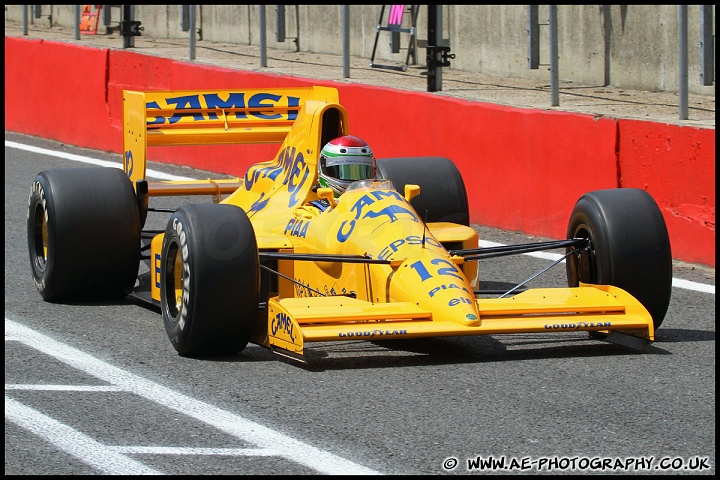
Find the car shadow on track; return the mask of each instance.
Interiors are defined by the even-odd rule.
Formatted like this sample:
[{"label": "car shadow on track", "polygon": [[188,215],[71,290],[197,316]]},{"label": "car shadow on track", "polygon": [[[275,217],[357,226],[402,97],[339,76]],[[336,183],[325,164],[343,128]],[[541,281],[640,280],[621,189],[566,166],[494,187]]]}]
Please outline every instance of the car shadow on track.
[{"label": "car shadow on track", "polygon": [[654,344],[644,353],[631,351],[623,347],[598,340],[571,338],[539,338],[535,336],[518,335],[514,340],[508,341],[506,336],[503,341],[489,336],[477,337],[449,337],[424,339],[390,340],[367,342],[320,343],[307,345],[305,351],[306,364],[278,357],[282,361],[306,370],[317,372],[332,370],[350,370],[447,365],[458,364],[523,361],[528,360],[559,359],[643,355],[670,355],[669,352]]},{"label": "car shadow on track", "polygon": [[295,367],[314,372],[333,370],[352,370],[461,364],[523,361],[534,360],[585,358],[644,355],[673,355],[662,347],[663,343],[715,341],[715,332],[695,330],[671,329],[658,331],[655,342],[643,353],[591,337],[582,331],[565,335],[521,334],[501,336],[447,337],[369,341],[322,342],[306,344],[305,355],[306,363],[284,357],[258,345],[250,344],[240,353],[231,355],[192,357],[199,361],[230,363],[282,362]]},{"label": "car shadow on track", "polygon": [[[445,337],[364,341],[322,342],[305,344],[305,363],[277,355],[267,349],[251,344],[242,352],[234,355],[194,357],[201,361],[236,363],[250,363],[270,361],[280,361],[310,371],[340,370],[409,367],[456,364],[501,362],[531,360],[600,357],[623,355],[672,355],[661,344],[668,343],[715,341],[715,332],[699,330],[660,328],[656,334],[656,340],[644,354],[591,337],[586,332],[573,332],[565,334],[539,334],[489,335],[466,337]],[[77,305],[120,305],[127,302],[155,310],[160,314],[160,309],[129,297],[124,300],[97,302],[72,302]]]},{"label": "car shadow on track", "polygon": [[656,333],[655,343],[673,343],[696,342],[706,342],[710,341],[714,342],[716,339],[716,332],[712,331],[685,329],[665,329],[661,327]]}]

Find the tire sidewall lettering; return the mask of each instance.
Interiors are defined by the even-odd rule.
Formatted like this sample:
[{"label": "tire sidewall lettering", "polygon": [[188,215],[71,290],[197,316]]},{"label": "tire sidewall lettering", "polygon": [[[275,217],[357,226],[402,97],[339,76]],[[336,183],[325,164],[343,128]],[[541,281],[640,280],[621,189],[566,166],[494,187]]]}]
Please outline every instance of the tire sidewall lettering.
[{"label": "tire sidewall lettering", "polygon": [[[187,316],[190,300],[190,287],[191,271],[189,258],[190,254],[187,240],[188,236],[186,229],[181,221],[175,216],[172,221],[172,229],[177,240],[178,244],[178,251],[182,260],[182,288],[181,303],[177,317],[177,326],[180,331],[184,331],[186,326]],[[175,301],[175,299],[166,299],[167,302],[171,301]],[[173,261],[175,259],[167,259],[166,262]]]},{"label": "tire sidewall lettering", "polygon": [[33,247],[32,269],[33,273],[33,279],[37,290],[42,294],[46,289],[46,282],[47,272],[50,267],[50,261],[49,254],[45,261],[45,267],[40,271],[38,271],[37,261],[37,257],[34,252],[38,247],[35,245],[36,237],[34,230],[34,217],[37,203],[41,206],[46,228],[49,226],[49,212],[47,206],[47,197],[41,181],[36,179],[31,186],[28,202],[28,206],[27,217],[29,233],[32,237]]}]

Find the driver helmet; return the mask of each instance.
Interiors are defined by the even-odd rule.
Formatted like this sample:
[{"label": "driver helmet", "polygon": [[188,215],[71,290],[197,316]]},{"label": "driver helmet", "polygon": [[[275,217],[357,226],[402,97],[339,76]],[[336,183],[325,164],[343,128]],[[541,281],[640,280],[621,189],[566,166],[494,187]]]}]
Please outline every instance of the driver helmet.
[{"label": "driver helmet", "polygon": [[320,186],[332,188],[336,197],[342,194],[350,184],[356,181],[375,178],[376,162],[371,148],[364,140],[352,135],[346,135],[334,139],[327,143],[321,150],[318,165],[318,179]]}]

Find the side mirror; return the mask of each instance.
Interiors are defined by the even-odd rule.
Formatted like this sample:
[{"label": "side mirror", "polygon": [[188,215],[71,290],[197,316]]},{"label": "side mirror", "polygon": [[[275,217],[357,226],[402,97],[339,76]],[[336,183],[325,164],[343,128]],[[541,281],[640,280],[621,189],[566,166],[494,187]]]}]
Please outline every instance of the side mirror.
[{"label": "side mirror", "polygon": [[407,202],[409,203],[411,200],[413,198],[420,194],[420,187],[419,185],[411,184],[406,184],[404,190],[404,195]]},{"label": "side mirror", "polygon": [[322,187],[317,189],[317,193],[319,197],[325,199],[329,202],[331,207],[334,208],[336,205],[334,194],[333,190],[328,187]]}]

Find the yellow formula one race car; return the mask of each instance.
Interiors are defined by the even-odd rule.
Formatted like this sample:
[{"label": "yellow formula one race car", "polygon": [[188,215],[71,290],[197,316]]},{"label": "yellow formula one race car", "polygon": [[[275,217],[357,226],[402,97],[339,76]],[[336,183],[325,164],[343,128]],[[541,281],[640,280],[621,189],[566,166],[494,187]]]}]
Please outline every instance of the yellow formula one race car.
[{"label": "yellow formula one race car", "polygon": [[[462,177],[450,159],[438,157],[388,158],[375,160],[367,144],[349,135],[347,112],[340,104],[336,88],[317,87],[153,92],[124,91],[124,170],[109,168],[56,169],[41,172],[31,186],[28,215],[28,243],[34,281],[45,301],[134,296],[160,308],[171,344],[183,357],[239,353],[250,342],[303,362],[307,342],[398,339],[427,337],[588,331],[594,336],[644,352],[667,313],[671,291],[672,261],[667,230],[659,208],[649,194],[639,189],[598,190],[583,195],[570,216],[566,240],[478,249],[478,232],[470,226],[467,196]],[[228,144],[275,143],[281,145],[275,158],[252,165],[243,178],[215,180],[149,181],[145,178],[147,146]],[[568,286],[560,288],[514,289],[490,299],[479,290],[478,260],[482,259],[558,248],[565,252]],[[208,200],[171,209],[165,230],[144,230],[152,197],[203,195]]]}]

